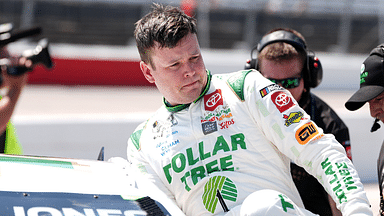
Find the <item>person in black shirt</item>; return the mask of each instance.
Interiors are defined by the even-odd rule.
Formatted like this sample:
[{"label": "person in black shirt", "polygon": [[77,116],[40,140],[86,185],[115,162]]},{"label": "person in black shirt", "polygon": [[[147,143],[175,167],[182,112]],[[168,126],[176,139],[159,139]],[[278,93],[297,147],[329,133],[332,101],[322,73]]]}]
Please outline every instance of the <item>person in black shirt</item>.
[{"label": "person in black shirt", "polygon": [[[381,125],[377,122],[384,122],[384,44],[381,44],[375,48],[371,51],[369,55],[363,63],[361,67],[360,82],[360,86],[359,90],[355,92],[345,104],[345,106],[348,110],[353,111],[359,109],[367,102],[369,103],[370,113],[375,120],[371,130],[373,132],[379,129]],[[384,178],[384,143],[383,143],[380,151],[378,161],[377,160],[378,177],[380,196],[380,215],[384,215],[384,202],[383,198]]]},{"label": "person in black shirt", "polygon": [[[277,28],[264,35],[257,47],[252,50],[251,56],[253,56],[253,52],[257,51],[257,58],[248,60],[245,69],[253,68],[258,70],[267,78],[273,82],[289,90],[294,98],[305,111],[310,115],[312,120],[327,133],[333,134],[336,138],[345,148],[348,158],[352,160],[351,153],[350,140],[348,128],[331,107],[309,90],[318,86],[322,79],[322,68],[319,59],[315,57],[313,52],[308,51],[304,37],[296,30]],[[303,201],[305,208],[316,214],[323,215],[342,215],[336,207],[334,202],[328,195],[319,182],[302,168],[291,162],[291,172],[293,179]]]}]

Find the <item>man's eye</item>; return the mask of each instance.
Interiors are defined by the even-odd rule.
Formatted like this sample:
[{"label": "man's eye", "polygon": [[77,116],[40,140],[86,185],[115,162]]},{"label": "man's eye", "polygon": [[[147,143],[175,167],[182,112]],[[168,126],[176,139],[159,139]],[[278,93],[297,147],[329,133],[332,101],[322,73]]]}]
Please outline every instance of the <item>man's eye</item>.
[{"label": "man's eye", "polygon": [[196,61],[199,57],[200,56],[195,56],[191,58],[192,61]]},{"label": "man's eye", "polygon": [[179,63],[175,63],[171,65],[169,66],[171,67],[176,67],[180,64]]}]

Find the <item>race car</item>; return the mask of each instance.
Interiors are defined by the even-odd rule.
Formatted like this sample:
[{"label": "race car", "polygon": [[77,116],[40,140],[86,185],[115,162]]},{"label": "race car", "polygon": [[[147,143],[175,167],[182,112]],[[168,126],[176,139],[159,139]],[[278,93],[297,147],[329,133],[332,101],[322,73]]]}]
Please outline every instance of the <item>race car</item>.
[{"label": "race car", "polygon": [[136,178],[129,167],[129,163],[125,159],[116,157],[106,161],[30,156],[20,156],[0,154],[0,215],[5,216],[11,215],[20,216],[110,216],[173,215],[184,215],[176,205],[160,191],[156,195],[148,196],[147,190],[156,190],[151,183]]}]

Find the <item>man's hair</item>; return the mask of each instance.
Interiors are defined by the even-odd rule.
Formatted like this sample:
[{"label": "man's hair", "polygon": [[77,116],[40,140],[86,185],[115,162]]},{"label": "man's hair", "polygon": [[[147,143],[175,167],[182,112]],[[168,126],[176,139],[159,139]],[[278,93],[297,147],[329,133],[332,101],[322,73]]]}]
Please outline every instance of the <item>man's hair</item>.
[{"label": "man's hair", "polygon": [[153,4],[153,11],[148,14],[138,21],[136,23],[134,34],[138,50],[142,61],[151,64],[152,68],[154,66],[151,61],[151,56],[150,49],[156,46],[155,41],[158,42],[158,46],[161,48],[174,48],[182,38],[191,33],[197,34],[196,20],[193,18],[188,16],[178,8],[171,6],[165,6],[158,4]]},{"label": "man's hair", "polygon": [[[291,60],[297,58],[301,59],[303,64],[302,74],[304,82],[304,87],[307,91],[303,91],[302,95],[299,101],[299,105],[305,109],[310,102],[310,90],[309,73],[304,71],[307,70],[307,51],[303,49],[297,49],[290,44],[282,42],[273,43],[268,45],[259,53],[258,52],[258,57],[259,65],[263,58],[277,62],[284,60]],[[292,29],[286,28],[279,28],[271,30],[268,34],[277,31],[282,30],[290,32],[296,35],[306,43],[305,38],[298,32]]]},{"label": "man's hair", "polygon": [[[301,49],[297,49],[293,46],[290,44],[282,42],[277,42],[268,45],[263,49],[261,51],[258,55],[258,59],[259,61],[263,59],[263,58],[274,61],[287,60],[291,60],[298,57],[302,59],[303,65],[306,61],[306,58],[307,54],[305,50]],[[267,33],[268,34],[269,34],[276,31],[282,30],[290,32],[294,34],[305,42],[305,38],[298,32],[292,29],[286,28],[276,28]]]}]

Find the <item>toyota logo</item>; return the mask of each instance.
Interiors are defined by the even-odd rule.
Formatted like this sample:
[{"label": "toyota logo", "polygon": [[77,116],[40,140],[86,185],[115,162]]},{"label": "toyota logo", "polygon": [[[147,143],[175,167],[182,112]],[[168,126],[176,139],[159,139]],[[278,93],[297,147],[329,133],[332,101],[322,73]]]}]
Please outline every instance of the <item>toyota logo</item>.
[{"label": "toyota logo", "polygon": [[206,102],[206,106],[208,107],[212,107],[216,105],[217,102],[221,100],[221,95],[220,93],[216,93],[210,97]]},{"label": "toyota logo", "polygon": [[289,104],[290,100],[291,100],[290,97],[289,97],[284,93],[280,94],[275,98],[275,104],[281,107]]}]

